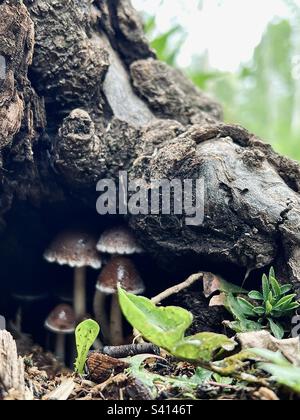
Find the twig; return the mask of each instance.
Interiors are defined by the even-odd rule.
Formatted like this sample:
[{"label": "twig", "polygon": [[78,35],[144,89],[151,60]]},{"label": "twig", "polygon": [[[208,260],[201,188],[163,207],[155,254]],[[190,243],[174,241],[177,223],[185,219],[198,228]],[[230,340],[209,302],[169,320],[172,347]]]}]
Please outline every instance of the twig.
[{"label": "twig", "polygon": [[151,343],[144,343],[142,344],[132,344],[120,346],[106,346],[102,349],[102,353],[111,357],[118,358],[124,358],[137,355],[140,354],[150,354],[159,355],[160,351],[159,347],[156,346]]},{"label": "twig", "polygon": [[225,390],[226,389],[234,391],[244,390],[247,391],[253,390],[253,388],[244,387],[240,385],[237,385],[223,384],[212,381],[209,381],[207,384],[211,386],[220,388]]},{"label": "twig", "polygon": [[68,400],[75,388],[75,383],[73,378],[69,378],[62,381],[61,385],[60,385],[55,389],[51,392],[44,396],[43,400],[52,400],[63,401]]},{"label": "twig", "polygon": [[203,273],[198,273],[190,276],[187,280],[168,289],[156,296],[151,299],[152,303],[158,304],[162,302],[164,300],[175,294],[177,294],[181,291],[186,289],[193,285],[195,282],[203,278]]}]

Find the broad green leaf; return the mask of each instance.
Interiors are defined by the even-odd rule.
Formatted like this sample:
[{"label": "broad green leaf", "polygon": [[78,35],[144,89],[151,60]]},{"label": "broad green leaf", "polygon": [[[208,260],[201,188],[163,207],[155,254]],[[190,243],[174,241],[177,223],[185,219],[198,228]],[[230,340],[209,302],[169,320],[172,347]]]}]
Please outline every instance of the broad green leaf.
[{"label": "broad green leaf", "polygon": [[300,394],[300,368],[291,365],[287,367],[278,366],[273,364],[261,363],[259,367],[272,375],[273,379],[278,383],[287,387],[293,391]]},{"label": "broad green leaf", "polygon": [[80,374],[84,374],[84,368],[87,358],[89,351],[99,334],[100,328],[98,324],[93,320],[89,319],[84,321],[77,326],[75,333],[77,352],[77,358],[75,364],[75,371]]},{"label": "broad green leaf", "polygon": [[185,338],[173,348],[172,353],[175,356],[187,360],[196,360],[208,362],[212,360],[215,353],[220,350],[232,351],[236,346],[235,342],[224,335],[217,334],[208,332],[203,332],[190,337]]},{"label": "broad green leaf", "polygon": [[278,323],[277,323],[271,319],[268,319],[270,326],[271,331],[275,338],[280,339],[280,340],[283,339],[285,332],[283,327]]},{"label": "broad green leaf", "polygon": [[270,290],[268,277],[264,274],[262,278],[262,284],[263,296],[265,301],[269,298]]},{"label": "broad green leaf", "polygon": [[192,314],[186,310],[179,307],[170,306],[168,307],[158,307],[147,298],[131,294],[119,287],[118,291],[120,304],[123,314],[131,325],[140,332],[142,336],[152,343],[169,351],[179,342],[183,340],[185,331],[191,326],[193,319]]},{"label": "broad green leaf", "polygon": [[241,308],[245,316],[249,316],[251,317],[255,316],[254,307],[251,303],[246,300],[242,298],[237,298],[237,301]]},{"label": "broad green leaf", "polygon": [[243,311],[237,300],[233,295],[234,294],[229,294],[226,298],[226,300],[225,305],[228,311],[233,315],[235,319],[239,321],[243,321],[246,319]]},{"label": "broad green leaf", "polygon": [[253,300],[262,301],[264,300],[264,298],[262,294],[258,291],[251,291],[248,295],[249,298]]}]

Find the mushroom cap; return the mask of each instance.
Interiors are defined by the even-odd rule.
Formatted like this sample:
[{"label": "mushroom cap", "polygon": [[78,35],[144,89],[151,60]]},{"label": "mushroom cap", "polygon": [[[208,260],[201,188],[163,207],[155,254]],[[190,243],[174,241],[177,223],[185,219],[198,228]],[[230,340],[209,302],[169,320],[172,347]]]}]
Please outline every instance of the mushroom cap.
[{"label": "mushroom cap", "polygon": [[129,259],[125,257],[119,256],[112,257],[112,258],[99,275],[96,287],[98,291],[107,294],[112,294],[116,293],[118,285],[119,284],[127,291],[134,294],[140,294],[144,292],[145,286],[141,277],[136,268],[135,264]]},{"label": "mushroom cap", "polygon": [[87,267],[91,267],[95,269],[100,269],[102,265],[102,260],[100,254],[97,252],[96,247],[97,241],[95,236],[87,231],[78,229],[76,230],[66,230],[59,234],[53,241],[45,252],[44,257],[49,263],[57,263],[60,265],[67,265],[73,268]]},{"label": "mushroom cap", "polygon": [[118,226],[107,230],[103,232],[98,242],[97,247],[98,251],[104,253],[120,255],[131,255],[137,253],[142,253],[143,251],[142,247],[138,244],[136,239],[132,231],[128,227],[124,226]]},{"label": "mushroom cap", "polygon": [[76,319],[75,314],[71,306],[65,304],[61,304],[56,307],[50,314],[47,319],[45,323],[45,327],[52,332],[57,333],[66,334],[70,334],[74,333],[76,326]]}]

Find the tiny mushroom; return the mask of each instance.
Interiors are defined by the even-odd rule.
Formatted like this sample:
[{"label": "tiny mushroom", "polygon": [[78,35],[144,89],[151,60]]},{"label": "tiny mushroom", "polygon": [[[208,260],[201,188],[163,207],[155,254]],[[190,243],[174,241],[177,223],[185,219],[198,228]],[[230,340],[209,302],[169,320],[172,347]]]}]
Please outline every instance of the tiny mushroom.
[{"label": "tiny mushroom", "polygon": [[[120,225],[111,228],[104,231],[99,240],[97,246],[98,251],[104,254],[124,256],[129,256],[135,254],[140,254],[144,252],[142,247],[138,243],[132,231],[126,225]],[[106,291],[97,285],[94,300],[94,312],[96,320],[100,323],[104,339],[108,340],[109,334],[108,327],[109,329],[105,308],[106,295],[111,293]]]},{"label": "tiny mushroom", "polygon": [[98,291],[104,295],[112,295],[111,309],[111,313],[109,329],[110,333],[110,343],[113,345],[119,345],[123,343],[124,339],[123,335],[122,316],[118,300],[117,289],[119,284],[127,291],[137,295],[143,293],[145,289],[144,284],[133,262],[128,258],[120,256],[114,256],[105,267],[100,274],[96,287]]},{"label": "tiny mushroom", "polygon": [[57,236],[46,251],[44,256],[47,261],[51,263],[56,263],[60,265],[67,265],[72,268],[74,268],[74,308],[77,319],[84,316],[86,312],[86,289],[85,285],[86,279],[86,267],[90,267],[96,269],[100,269],[102,265],[102,259],[96,248],[97,241],[94,235],[88,231],[81,229],[77,229],[75,230],[68,230],[64,231]]},{"label": "tiny mushroom", "polygon": [[65,362],[65,336],[69,334],[73,334],[75,332],[76,324],[76,319],[75,314],[71,306],[63,304],[57,306],[49,315],[45,322],[45,328],[56,335],[56,341],[55,354],[58,360]]},{"label": "tiny mushroom", "polygon": [[132,231],[128,227],[124,226],[118,226],[107,230],[103,232],[98,242],[97,247],[98,251],[109,254],[114,255],[129,255],[143,253],[143,249],[138,243]]}]

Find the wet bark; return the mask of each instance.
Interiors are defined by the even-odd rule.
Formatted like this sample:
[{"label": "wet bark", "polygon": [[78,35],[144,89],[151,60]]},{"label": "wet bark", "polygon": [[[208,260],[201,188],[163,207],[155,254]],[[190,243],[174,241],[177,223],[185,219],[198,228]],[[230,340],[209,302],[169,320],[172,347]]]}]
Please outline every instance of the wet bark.
[{"label": "wet bark", "polygon": [[5,73],[0,82],[0,147],[1,177],[0,210],[3,232],[9,211],[16,200],[29,202],[37,208],[46,204],[67,203],[71,196],[93,209],[95,205],[95,183],[102,178],[117,178],[119,170],[128,170],[131,177],[143,178],[146,185],[154,178],[205,179],[205,217],[203,225],[192,227],[184,223],[184,216],[168,215],[129,216],[129,222],[147,251],[161,263],[170,266],[171,261],[185,262],[191,258],[201,264],[210,264],[213,272],[215,264],[231,264],[249,271],[275,264],[298,285],[300,278],[299,248],[300,234],[300,168],[298,164],[275,153],[270,147],[241,127],[223,124],[221,106],[195,87],[178,71],[157,60],[143,33],[141,21],[128,0],[68,0],[63,2],[55,0],[0,1],[0,55],[5,59]]}]

